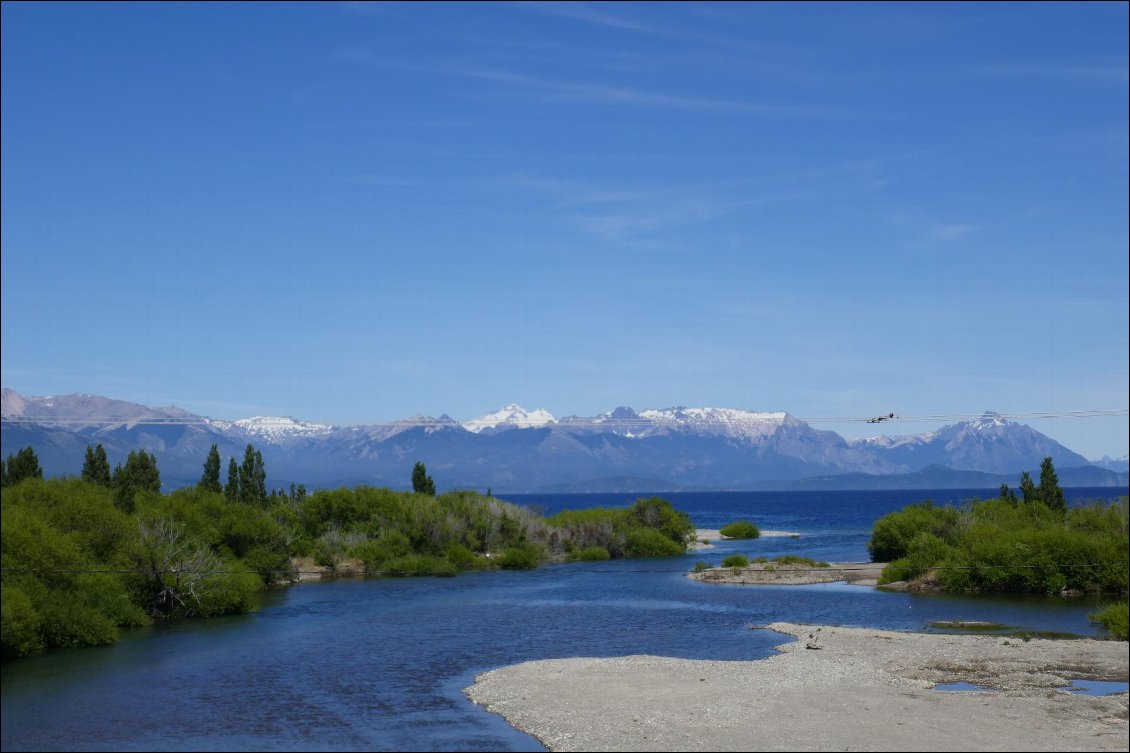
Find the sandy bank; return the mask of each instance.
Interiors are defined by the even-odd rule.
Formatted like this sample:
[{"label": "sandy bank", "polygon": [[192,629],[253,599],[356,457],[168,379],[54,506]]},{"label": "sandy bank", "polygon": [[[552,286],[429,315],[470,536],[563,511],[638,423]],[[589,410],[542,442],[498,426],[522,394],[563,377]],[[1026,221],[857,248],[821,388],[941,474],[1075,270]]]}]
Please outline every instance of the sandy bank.
[{"label": "sandy bank", "polygon": [[843,581],[860,585],[875,585],[886,563],[829,563],[829,567],[816,567],[805,564],[784,564],[769,562],[752,564],[742,568],[715,568],[689,573],[688,577],[702,582],[759,585],[800,585]]},{"label": "sandy bank", "polygon": [[[738,539],[733,539],[723,536],[719,529],[704,529],[700,528],[695,530],[694,541],[687,545],[689,550],[712,548],[713,543],[703,543],[704,541],[711,542],[722,540],[732,541]],[[760,538],[769,538],[782,537],[799,538],[800,534],[796,532],[771,530],[765,530],[760,533]]]},{"label": "sandy bank", "polygon": [[[529,662],[480,675],[466,695],[556,750],[1127,750],[1127,695],[1088,698],[1055,689],[1075,678],[1127,680],[1128,644],[1093,640],[1061,641],[1003,639],[998,637],[925,634],[775,623],[768,628],[801,639],[778,647],[780,654],[765,660],[746,662],[695,661],[645,656],[605,659],[570,659]],[[937,683],[964,681],[994,688],[998,693],[932,691]]]}]

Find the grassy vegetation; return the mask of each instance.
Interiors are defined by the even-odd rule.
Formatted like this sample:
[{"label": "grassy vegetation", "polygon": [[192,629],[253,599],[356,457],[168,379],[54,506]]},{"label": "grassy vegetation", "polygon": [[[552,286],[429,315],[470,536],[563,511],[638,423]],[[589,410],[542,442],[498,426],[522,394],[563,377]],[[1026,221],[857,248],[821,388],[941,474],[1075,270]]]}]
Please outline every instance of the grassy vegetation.
[{"label": "grassy vegetation", "polygon": [[571,554],[570,558],[576,561],[602,561],[611,559],[611,556],[607,549],[599,546],[593,546],[576,551]]},{"label": "grassy vegetation", "polygon": [[785,564],[800,565],[809,567],[826,568],[830,566],[828,562],[824,561],[817,561],[808,557],[793,555],[784,555],[775,558],[771,561],[777,564]]},{"label": "grassy vegetation", "polygon": [[599,547],[608,552],[611,558],[671,556],[685,553],[687,543],[693,539],[695,529],[688,516],[672,507],[668,501],[658,498],[638,499],[630,508],[593,508],[582,510],[565,510],[545,520],[546,524],[556,532],[558,538],[569,552]]},{"label": "grassy vegetation", "polygon": [[889,561],[880,583],[931,577],[943,590],[1056,593],[1066,590],[1112,593],[1126,593],[1130,566],[1128,551],[1128,507],[1126,497],[1113,504],[1095,503],[1063,511],[1039,502],[1025,502],[1007,498],[969,503],[960,508],[936,507],[927,502],[887,515],[876,523],[869,547],[873,561]]},{"label": "grassy vegetation", "polygon": [[1092,621],[1102,624],[1116,640],[1127,641],[1130,637],[1130,609],[1126,600],[1121,602],[1110,604],[1091,616]]},{"label": "grassy vegetation", "polygon": [[724,567],[742,568],[749,565],[749,561],[746,556],[739,554],[736,554],[725,557],[721,565]]},{"label": "grassy vegetation", "polygon": [[760,530],[754,523],[747,521],[737,521],[724,526],[719,530],[722,536],[734,539],[754,539],[760,537]]},{"label": "grassy vegetation", "polygon": [[530,510],[471,492],[450,492],[439,497],[367,487],[259,497],[248,502],[197,486],[167,494],[142,489],[123,502],[119,489],[77,479],[44,480],[32,477],[2,490],[2,658],[9,659],[54,647],[107,644],[116,641],[121,628],[146,624],[154,620],[245,612],[255,608],[256,593],[268,585],[292,580],[292,557],[312,557],[318,564],[332,567],[351,562],[371,576],[453,576],[460,571],[486,568],[529,569],[549,559],[589,560],[681,554],[694,531],[688,517],[660,498],[642,499],[627,509],[570,511],[546,520]]}]

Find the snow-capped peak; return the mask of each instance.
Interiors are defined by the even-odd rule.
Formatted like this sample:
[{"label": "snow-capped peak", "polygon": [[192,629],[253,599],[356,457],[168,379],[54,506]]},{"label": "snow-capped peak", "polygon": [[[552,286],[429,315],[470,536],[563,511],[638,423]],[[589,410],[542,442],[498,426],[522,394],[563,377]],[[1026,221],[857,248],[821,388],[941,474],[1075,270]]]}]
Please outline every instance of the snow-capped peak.
[{"label": "snow-capped peak", "polygon": [[757,440],[771,435],[787,421],[789,415],[783,411],[775,412],[757,412],[739,409],[706,407],[702,408],[677,407],[664,409],[650,409],[639,412],[639,416],[659,426],[666,426],[672,428],[689,429],[702,433],[722,435]]},{"label": "snow-capped peak", "polygon": [[990,411],[986,411],[982,416],[969,422],[968,425],[971,429],[978,430],[983,430],[1007,426],[1011,423],[997,413]]},{"label": "snow-capped peak", "polygon": [[250,435],[260,437],[269,441],[279,441],[290,438],[299,437],[313,437],[327,435],[333,431],[333,426],[327,425],[302,422],[289,417],[277,417],[258,416],[234,421],[231,425]]},{"label": "snow-capped peak", "polygon": [[471,432],[478,433],[490,429],[496,429],[500,427],[531,428],[557,423],[557,419],[547,411],[539,409],[530,412],[515,404],[510,404],[499,410],[479,417],[463,424],[464,428]]}]

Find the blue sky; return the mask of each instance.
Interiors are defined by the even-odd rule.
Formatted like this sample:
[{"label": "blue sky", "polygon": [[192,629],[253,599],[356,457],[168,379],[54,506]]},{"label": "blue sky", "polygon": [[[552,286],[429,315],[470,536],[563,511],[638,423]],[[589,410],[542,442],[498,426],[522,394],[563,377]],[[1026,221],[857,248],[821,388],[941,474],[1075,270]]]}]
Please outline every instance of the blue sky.
[{"label": "blue sky", "polygon": [[[2,376],[4,385],[30,395],[88,392],[230,418],[267,413],[341,424],[389,420],[419,412],[468,419],[513,401],[559,414],[591,415],[614,407],[725,406],[825,417],[1126,409],[1128,401],[1128,4],[407,4],[4,4],[2,14]],[[1032,425],[1089,457],[1127,452],[1127,417],[1034,421]],[[829,422],[817,425],[857,437],[873,426]],[[891,434],[938,428],[926,421],[890,425]]]}]

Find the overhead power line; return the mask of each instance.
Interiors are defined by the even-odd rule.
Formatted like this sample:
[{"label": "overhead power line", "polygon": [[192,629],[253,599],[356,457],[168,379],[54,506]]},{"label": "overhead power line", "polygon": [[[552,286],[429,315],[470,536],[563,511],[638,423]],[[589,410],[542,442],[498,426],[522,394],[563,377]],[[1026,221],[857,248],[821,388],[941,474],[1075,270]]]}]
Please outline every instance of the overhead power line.
[{"label": "overhead power line", "polygon": [[[237,422],[195,417],[68,417],[23,415],[0,417],[3,423],[21,425],[74,426],[203,425],[229,428]],[[601,417],[578,419],[565,418],[548,424],[518,423],[521,428],[536,428],[549,425],[564,428],[610,427],[615,428],[655,427],[693,425],[708,419],[692,415],[684,418],[652,417],[623,418]],[[402,428],[462,425],[459,421],[422,417],[415,417],[392,421],[336,426],[296,422],[286,419],[256,421],[255,428],[275,428],[299,425],[313,430],[324,429]],[[1074,418],[1120,417],[1130,415],[1130,409],[1056,410],[991,414],[996,417],[1017,421]],[[985,413],[952,414],[882,415],[882,423],[909,422],[953,423],[984,418]],[[713,422],[737,426],[756,426],[777,424],[783,420],[777,415],[750,413],[750,415],[726,415]],[[805,423],[879,423],[874,416],[819,416],[815,417],[791,417]]]}]

